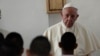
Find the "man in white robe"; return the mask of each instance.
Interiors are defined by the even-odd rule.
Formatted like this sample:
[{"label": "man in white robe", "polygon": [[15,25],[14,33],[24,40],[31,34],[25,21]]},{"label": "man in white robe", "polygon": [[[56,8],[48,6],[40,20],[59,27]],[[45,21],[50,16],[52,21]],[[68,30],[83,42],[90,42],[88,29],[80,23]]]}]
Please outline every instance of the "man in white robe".
[{"label": "man in white robe", "polygon": [[52,51],[51,51],[53,54],[53,56],[62,56],[61,50],[58,45],[59,41],[60,42],[62,34],[66,32],[71,32],[75,34],[78,45],[78,46],[74,52],[74,55],[77,56],[87,56],[92,52],[98,50],[100,47],[100,41],[98,41],[98,40],[94,35],[87,31],[84,27],[79,24],[80,23],[75,22],[77,19],[79,15],[78,15],[77,11],[78,9],[77,8],[73,6],[69,3],[70,4],[67,4],[63,7],[61,15],[62,17],[62,21],[52,26],[45,31],[43,35],[47,37],[48,37],[48,38],[51,43],[52,47]]}]

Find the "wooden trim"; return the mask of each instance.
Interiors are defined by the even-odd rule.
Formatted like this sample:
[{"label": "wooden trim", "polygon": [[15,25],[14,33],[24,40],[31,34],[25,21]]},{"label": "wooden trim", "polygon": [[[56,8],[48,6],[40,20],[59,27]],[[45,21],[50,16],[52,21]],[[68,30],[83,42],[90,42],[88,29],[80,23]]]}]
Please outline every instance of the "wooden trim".
[{"label": "wooden trim", "polygon": [[[51,1],[50,0],[46,0],[47,8],[47,13],[58,13],[63,9],[61,8],[57,9],[59,8],[53,9],[50,8],[50,4],[53,4],[49,2]],[[66,0],[62,0],[62,4],[61,2],[62,8],[66,2]],[[56,3],[55,5],[57,5]],[[59,0],[57,0],[57,1],[58,1]]]}]

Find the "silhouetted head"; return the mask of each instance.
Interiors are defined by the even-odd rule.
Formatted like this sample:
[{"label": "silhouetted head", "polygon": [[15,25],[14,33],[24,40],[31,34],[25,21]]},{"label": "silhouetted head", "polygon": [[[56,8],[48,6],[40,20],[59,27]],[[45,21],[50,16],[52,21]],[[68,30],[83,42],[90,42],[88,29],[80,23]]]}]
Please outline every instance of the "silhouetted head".
[{"label": "silhouetted head", "polygon": [[60,41],[59,45],[63,52],[71,51],[75,51],[74,50],[77,46],[76,42],[76,38],[74,34],[70,32],[66,32],[62,35],[61,39],[61,43]]},{"label": "silhouetted head", "polygon": [[18,47],[9,42],[3,41],[3,42],[0,46],[0,56],[16,56],[17,55],[16,52],[17,48],[15,47]]},{"label": "silhouetted head", "polygon": [[34,39],[33,39],[30,45],[30,47],[29,51],[31,55],[27,55],[29,56],[33,55],[34,56],[34,55],[43,56],[49,56],[51,48],[51,46],[47,38],[43,36],[38,36]]},{"label": "silhouetted head", "polygon": [[0,31],[0,44],[1,44],[3,40],[4,42],[4,36]]},{"label": "silhouetted head", "polygon": [[22,37],[19,33],[15,32],[12,32],[8,34],[6,38],[6,41],[10,42],[17,46],[18,49],[16,53],[19,55],[17,56],[21,56],[21,55],[23,52],[23,43],[24,45]]}]

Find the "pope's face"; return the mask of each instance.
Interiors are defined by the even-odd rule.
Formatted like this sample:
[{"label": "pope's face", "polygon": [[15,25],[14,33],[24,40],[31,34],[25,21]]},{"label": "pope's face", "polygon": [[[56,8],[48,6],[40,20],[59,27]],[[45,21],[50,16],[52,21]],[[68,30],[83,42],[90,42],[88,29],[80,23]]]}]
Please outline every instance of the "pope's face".
[{"label": "pope's face", "polygon": [[66,8],[62,10],[62,14],[60,15],[62,15],[62,19],[66,27],[70,28],[71,27],[72,27],[78,16],[77,11],[77,9],[72,7],[68,7],[70,8]]}]

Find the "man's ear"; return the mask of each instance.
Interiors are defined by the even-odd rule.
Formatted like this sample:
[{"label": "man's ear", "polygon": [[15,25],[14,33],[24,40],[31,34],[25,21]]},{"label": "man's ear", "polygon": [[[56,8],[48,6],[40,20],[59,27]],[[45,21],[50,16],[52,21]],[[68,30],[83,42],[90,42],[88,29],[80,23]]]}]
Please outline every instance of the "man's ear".
[{"label": "man's ear", "polygon": [[31,56],[30,50],[28,48],[26,51],[26,55],[29,56]]},{"label": "man's ear", "polygon": [[22,48],[20,52],[20,54],[21,56],[24,51],[24,48]]},{"label": "man's ear", "polygon": [[53,56],[50,52],[49,56]]},{"label": "man's ear", "polygon": [[61,42],[59,42],[59,46],[61,49],[62,45]]},{"label": "man's ear", "polygon": [[78,19],[79,15],[77,13],[75,21]]},{"label": "man's ear", "polygon": [[77,44],[76,42],[74,49],[76,49],[78,45]]},{"label": "man's ear", "polygon": [[77,14],[77,19],[79,16],[79,14]]}]

